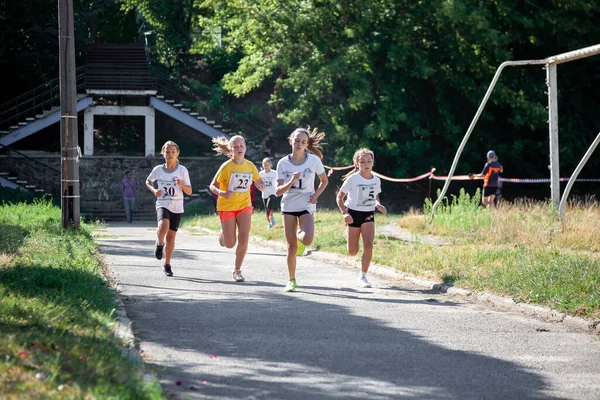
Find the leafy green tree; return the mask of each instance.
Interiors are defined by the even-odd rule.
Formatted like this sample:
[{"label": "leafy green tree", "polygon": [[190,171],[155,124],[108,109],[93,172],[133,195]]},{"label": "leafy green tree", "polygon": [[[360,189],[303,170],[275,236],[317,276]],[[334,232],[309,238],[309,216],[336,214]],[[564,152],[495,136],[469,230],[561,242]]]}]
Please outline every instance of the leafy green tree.
[{"label": "leafy green tree", "polygon": [[194,16],[193,0],[172,0],[168,1],[158,0],[120,0],[126,10],[136,10],[141,14],[153,37],[160,62],[171,69],[184,69],[188,67],[190,62],[189,51],[192,40],[192,23]]},{"label": "leafy green tree", "polygon": [[[223,85],[233,95],[244,96],[265,83],[273,84],[272,104],[286,123],[297,124],[312,123],[326,128],[335,145],[335,159],[348,161],[355,148],[364,145],[372,148],[390,172],[402,176],[428,169],[430,165],[448,166],[498,66],[505,60],[541,58],[598,42],[600,31],[595,25],[599,8],[582,1],[545,3],[542,7],[530,1],[511,2],[502,0],[487,2],[424,0],[420,1],[366,0],[319,1],[229,0],[198,1],[199,29],[206,34],[197,37],[196,49],[203,52],[220,45],[227,53],[243,55],[235,71],[224,76]],[[547,119],[544,72],[540,67],[522,67],[506,71],[479,123],[467,150],[462,169],[479,168],[485,151],[491,147],[515,160],[511,168],[516,173],[544,173],[547,162]],[[586,83],[598,82],[597,73],[591,71]],[[561,98],[561,104],[568,108],[571,100]],[[219,41],[214,39],[209,32],[220,32]],[[571,137],[568,127],[561,136]],[[595,106],[588,105],[585,109],[595,112]],[[566,82],[578,77],[565,75]]]}]

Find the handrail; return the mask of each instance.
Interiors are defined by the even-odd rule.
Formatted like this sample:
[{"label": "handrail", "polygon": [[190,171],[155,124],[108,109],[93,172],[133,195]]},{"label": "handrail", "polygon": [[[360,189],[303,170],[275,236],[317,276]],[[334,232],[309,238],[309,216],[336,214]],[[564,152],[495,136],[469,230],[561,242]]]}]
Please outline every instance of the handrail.
[{"label": "handrail", "polygon": [[[30,90],[26,92],[21,94],[14,98],[5,102],[5,103],[0,104],[0,110],[5,109],[8,104],[13,102],[21,97],[28,97],[33,93],[41,89],[44,89],[59,81],[59,78],[54,78],[47,82],[38,86],[38,87],[31,89]],[[76,69],[76,74],[81,74],[84,70],[84,66],[81,66]]]},{"label": "handrail", "polygon": [[[27,92],[30,96],[24,100],[20,100],[25,98],[25,94],[21,95],[16,98],[4,103],[4,105],[11,104],[15,104],[8,108],[0,111],[0,126],[15,124],[25,117],[30,117],[34,114],[40,112],[49,107],[60,104],[60,87],[57,83],[59,79],[54,79],[38,87]],[[85,88],[85,76],[84,67],[77,68],[76,84],[77,90]],[[40,88],[45,88],[43,92],[36,93]]]},{"label": "handrail", "polygon": [[216,106],[210,104],[211,96],[190,88],[188,83],[178,76],[171,74],[163,68],[154,66],[150,66],[156,87],[157,91],[190,102],[189,106],[195,108],[200,112],[207,111],[212,114],[217,114],[221,117],[222,121],[231,125],[232,127],[239,128],[244,132],[249,140],[265,136],[271,128],[269,125],[249,115],[243,115],[243,111],[227,105],[220,104]]},{"label": "handrail", "polygon": [[13,149],[9,146],[0,143],[0,147],[1,146],[8,151],[16,153],[32,162],[42,165],[45,169],[48,169],[56,173],[61,174],[61,171],[53,167],[33,158],[28,156],[25,154],[17,150]]}]

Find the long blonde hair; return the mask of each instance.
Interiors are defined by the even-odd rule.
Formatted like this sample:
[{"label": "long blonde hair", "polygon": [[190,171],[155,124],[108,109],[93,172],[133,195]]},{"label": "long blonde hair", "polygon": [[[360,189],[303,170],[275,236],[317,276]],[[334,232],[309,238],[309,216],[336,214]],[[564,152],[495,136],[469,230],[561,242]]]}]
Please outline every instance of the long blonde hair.
[{"label": "long blonde hair", "polygon": [[322,150],[322,146],[326,144],[324,141],[325,137],[326,136],[324,132],[318,132],[317,128],[312,129],[308,125],[306,129],[302,128],[298,128],[294,130],[288,138],[290,143],[295,134],[299,133],[303,133],[307,135],[308,141],[307,150],[321,159],[323,158]]},{"label": "long blonde hair", "polygon": [[358,162],[359,158],[364,155],[369,155],[372,157],[373,163],[375,158],[374,156],[374,152],[371,150],[367,148],[361,148],[357,150],[356,151],[353,156],[353,162],[354,168],[343,177],[344,182],[349,176],[350,176],[359,171]]},{"label": "long blonde hair", "polygon": [[230,138],[225,137],[227,136],[222,136],[212,139],[213,145],[212,149],[217,153],[217,155],[221,154],[226,156],[231,159],[233,156],[231,152],[231,146],[233,142],[240,139],[244,141],[245,145],[245,138],[240,135],[235,135]]}]

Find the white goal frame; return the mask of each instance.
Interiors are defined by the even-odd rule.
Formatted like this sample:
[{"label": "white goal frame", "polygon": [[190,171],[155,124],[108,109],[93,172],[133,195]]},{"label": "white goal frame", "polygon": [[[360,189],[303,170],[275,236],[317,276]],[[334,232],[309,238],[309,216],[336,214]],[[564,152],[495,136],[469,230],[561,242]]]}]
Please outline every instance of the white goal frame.
[{"label": "white goal frame", "polygon": [[[492,92],[504,68],[508,66],[535,65],[545,65],[548,100],[549,124],[550,166],[551,196],[554,207],[559,207],[560,197],[560,181],[558,136],[557,77],[557,65],[563,63],[600,54],[600,44],[552,56],[545,59],[536,60],[506,61],[499,66],[469,127],[458,149],[443,188],[438,198],[432,207],[430,222],[433,218],[437,207],[444,198],[463,150]],[[591,146],[581,162],[585,163],[593,150]],[[568,191],[564,192],[568,196]]]}]

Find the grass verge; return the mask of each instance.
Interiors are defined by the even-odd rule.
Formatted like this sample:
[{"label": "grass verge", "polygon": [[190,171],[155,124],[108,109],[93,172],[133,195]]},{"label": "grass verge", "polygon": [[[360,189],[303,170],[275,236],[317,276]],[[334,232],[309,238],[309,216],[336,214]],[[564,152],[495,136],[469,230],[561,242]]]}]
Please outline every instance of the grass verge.
[{"label": "grass verge", "polygon": [[[376,214],[377,226],[391,224],[417,235],[436,235],[453,245],[441,246],[401,240],[389,234],[376,234],[373,261],[419,277],[468,289],[509,296],[518,301],[546,306],[571,315],[600,320],[600,228],[597,223],[600,218],[600,207],[593,202],[570,204],[566,212],[569,221],[567,228],[563,231],[556,213],[549,204],[521,201],[511,204],[505,203],[492,210],[479,207],[479,194],[471,197],[463,193],[438,209],[432,224],[421,210],[402,214]],[[344,235],[344,224],[338,211],[319,210],[315,215],[316,235],[310,248],[347,255]],[[285,241],[280,215],[274,229],[268,231],[266,217],[258,211],[253,214],[252,234],[267,240]],[[185,220],[185,226],[199,231],[204,228],[214,231],[221,230],[217,215],[192,217]],[[424,204],[425,215],[430,209],[430,205]]]},{"label": "grass verge", "polygon": [[35,398],[53,399],[76,398],[163,399],[162,390],[157,382],[144,380],[142,365],[131,360],[122,353],[114,335],[116,322],[114,293],[102,277],[102,266],[88,226],[84,225],[79,229],[62,230],[60,209],[43,200],[30,204],[1,204],[0,209],[0,228],[4,233],[0,238],[0,398],[14,399]]}]

